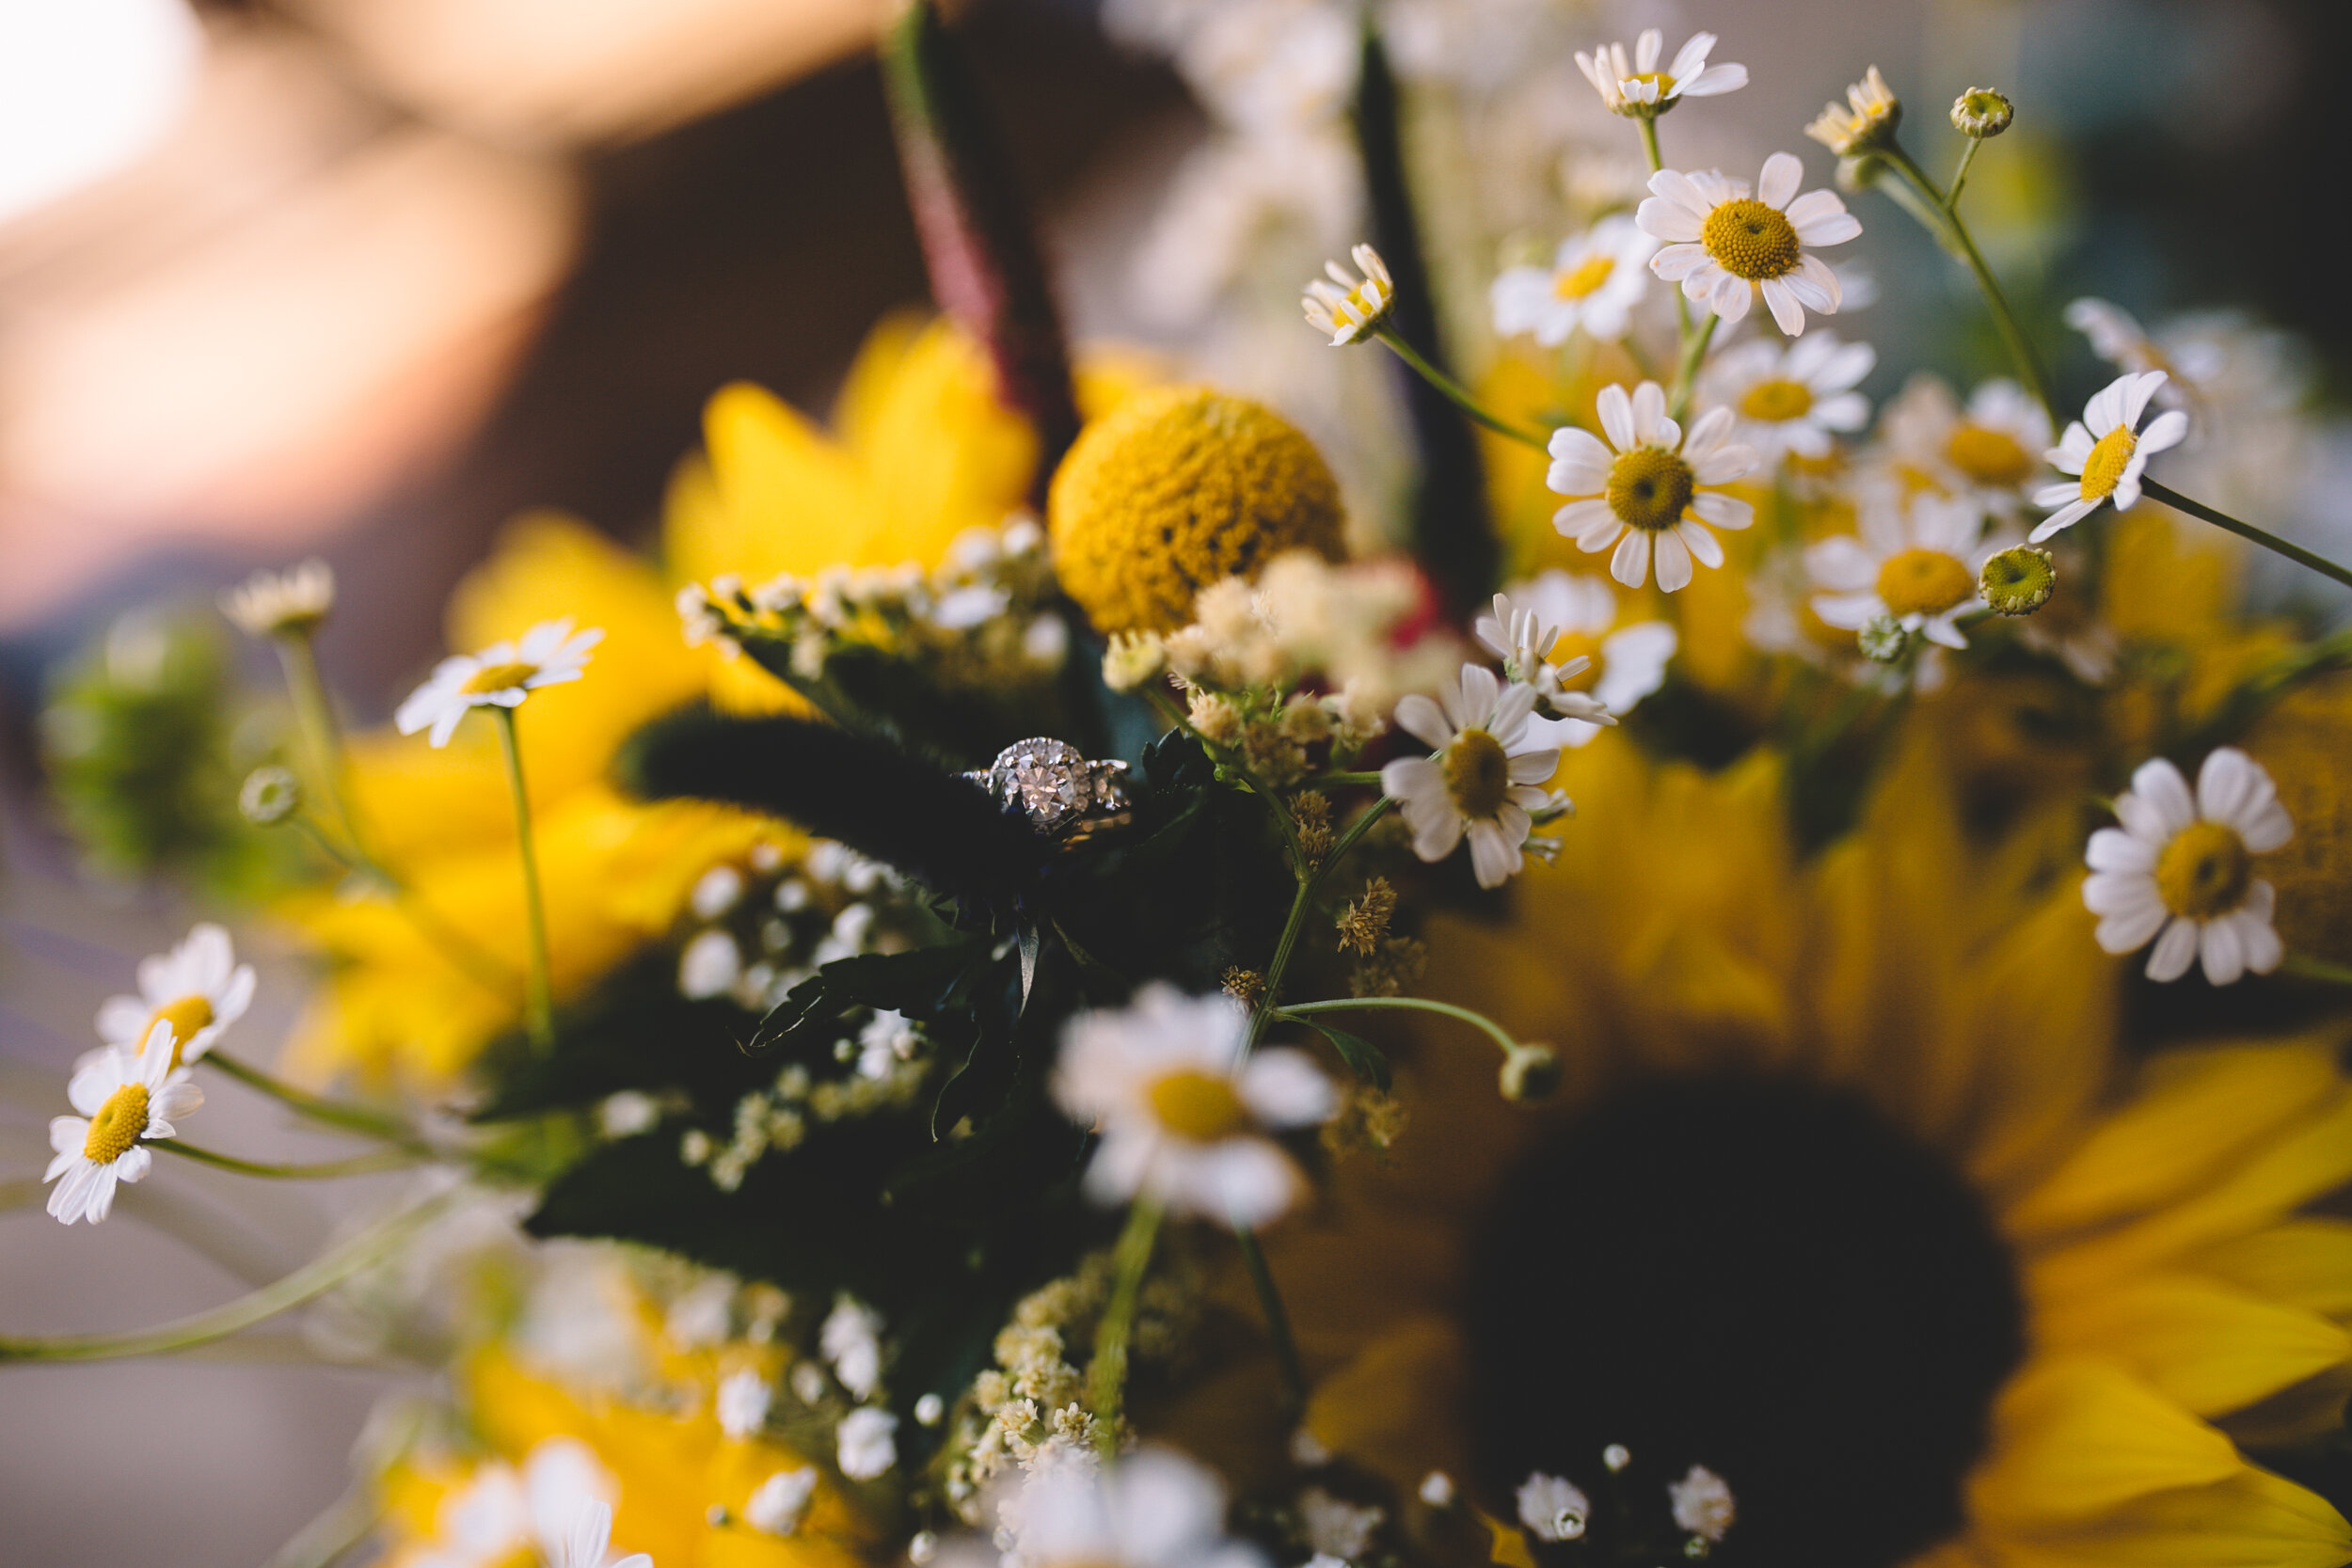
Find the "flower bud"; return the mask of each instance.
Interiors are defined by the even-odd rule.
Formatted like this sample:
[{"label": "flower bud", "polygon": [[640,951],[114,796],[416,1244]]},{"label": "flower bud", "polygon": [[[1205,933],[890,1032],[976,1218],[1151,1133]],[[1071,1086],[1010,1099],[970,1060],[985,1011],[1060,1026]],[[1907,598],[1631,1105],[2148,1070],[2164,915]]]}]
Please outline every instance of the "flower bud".
[{"label": "flower bud", "polygon": [[1557,1055],[1549,1046],[1522,1043],[1512,1048],[1507,1053],[1500,1072],[1501,1091],[1504,1099],[1517,1102],[1529,1102],[1548,1099],[1559,1089],[1565,1073]]},{"label": "flower bud", "polygon": [[2049,550],[2020,545],[1989,557],[1980,570],[1978,594],[1984,603],[2000,615],[2011,617],[2027,615],[2041,608],[2050,597],[2056,583],[2053,558]]},{"label": "flower bud", "polygon": [[1972,87],[1954,101],[1950,118],[1955,129],[1971,137],[1980,139],[1999,135],[2010,127],[2013,119],[2013,105],[2003,94],[1991,89]]},{"label": "flower bud", "polygon": [[1859,628],[1858,639],[1860,650],[1866,658],[1883,664],[1897,664],[1905,657],[1911,634],[1892,616],[1880,616]]},{"label": "flower bud", "polygon": [[302,805],[302,790],[297,777],[281,766],[266,765],[252,769],[243,784],[238,799],[240,812],[249,823],[262,827],[278,826],[288,820]]}]

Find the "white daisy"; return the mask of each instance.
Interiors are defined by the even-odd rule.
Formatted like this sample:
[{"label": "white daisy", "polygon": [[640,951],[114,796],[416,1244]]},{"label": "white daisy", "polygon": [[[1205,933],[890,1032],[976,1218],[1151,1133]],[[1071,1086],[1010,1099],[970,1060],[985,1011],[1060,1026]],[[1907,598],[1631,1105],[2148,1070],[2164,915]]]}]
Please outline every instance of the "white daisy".
[{"label": "white daisy", "polygon": [[2122,827],[2100,829],[2089,840],[2083,901],[2101,919],[2095,938],[2106,953],[2128,953],[2155,939],[2145,973],[2157,982],[2176,980],[2200,958],[2209,983],[2231,984],[2248,971],[2265,974],[2279,966],[2284,951],[2272,924],[2275,895],[2269,882],[2253,877],[2251,856],[2278,849],[2291,839],[2294,828],[2266,772],[2242,751],[2224,747],[2210,753],[2201,767],[2194,799],[2180,770],[2164,758],[2143,763],[2113,808]]},{"label": "white daisy", "polygon": [[601,627],[573,632],[569,616],[532,626],[518,641],[501,641],[476,654],[453,656],[441,661],[425,683],[402,703],[395,716],[396,728],[405,736],[429,727],[432,746],[445,746],[460,721],[470,708],[492,705],[517,708],[533,689],[581,679],[591,651],[605,636]]},{"label": "white daisy", "polygon": [[1811,599],[1815,613],[1828,626],[1856,631],[1881,618],[1891,618],[1908,631],[1950,649],[1968,645],[1956,618],[1976,605],[1979,571],[1997,546],[1985,541],[1985,515],[1973,500],[1941,499],[1922,493],[1903,506],[1876,502],[1863,507],[1856,534],[1835,535],[1813,544],[1804,554],[1807,571],[1821,592]]},{"label": "white daisy", "polygon": [[1534,812],[1557,809],[1561,802],[1541,787],[1558,768],[1559,748],[1527,745],[1526,734],[1537,691],[1522,682],[1506,686],[1486,667],[1465,663],[1456,681],[1441,688],[1437,700],[1416,692],[1399,700],[1395,712],[1396,724],[1436,749],[1433,756],[1392,759],[1381,770],[1382,790],[1398,802],[1418,856],[1427,863],[1444,859],[1467,835],[1476,878],[1481,887],[1496,887],[1522,869]]},{"label": "white daisy", "polygon": [[[434,1539],[424,1552],[410,1560],[408,1568],[504,1568],[520,1558],[569,1568],[607,1568],[613,1481],[587,1445],[574,1437],[544,1439],[531,1451],[520,1469],[500,1461],[480,1465],[466,1482],[444,1495],[437,1511]],[[650,1559],[641,1554],[609,1568],[650,1568]]]},{"label": "white daisy", "polygon": [[1880,430],[1899,481],[1906,486],[1972,497],[1987,509],[2004,516],[2013,515],[2028,499],[2035,482],[2046,472],[2041,455],[2053,440],[2049,417],[2038,401],[2013,381],[1994,378],[1977,387],[1963,409],[1947,384],[1930,373],[1915,375],[1884,409]]},{"label": "white daisy", "polygon": [[142,958],[135,971],[138,994],[110,996],[99,1008],[95,1026],[107,1046],[78,1060],[77,1070],[98,1068],[109,1050],[137,1052],[158,1022],[169,1022],[177,1054],[173,1067],[193,1064],[207,1053],[226,1030],[247,1011],[257,986],[253,966],[236,963],[230,934],[215,923],[199,923],[169,952]]},{"label": "white daisy", "polygon": [[1260,1050],[1241,1060],[1248,1021],[1241,1005],[1223,995],[1190,997],[1158,982],[1140,990],[1126,1009],[1086,1013],[1067,1024],[1054,1083],[1056,1100],[1073,1119],[1095,1126],[1102,1139],[1085,1175],[1085,1190],[1099,1202],[1117,1203],[1143,1195],[1174,1210],[1236,1225],[1263,1226],[1291,1207],[1304,1182],[1291,1157],[1263,1134],[1265,1130],[1319,1124],[1336,1113],[1333,1086],[1308,1055],[1293,1049]]},{"label": "white daisy", "polygon": [[2044,455],[2061,472],[2079,476],[2078,483],[2047,486],[2034,494],[2036,505],[2058,508],[2036,527],[2029,538],[2038,543],[2063,530],[2111,499],[2119,512],[2129,510],[2140,499],[2142,475],[2149,456],[2178,444],[2188,434],[2188,416],[2178,408],[2162,413],[2142,432],[2135,430],[2152,397],[2169,379],[2163,371],[2122,375],[2089,400],[2082,420],[2070,423],[2058,445]]},{"label": "white daisy", "polygon": [[47,1203],[47,1212],[68,1226],[84,1219],[95,1224],[108,1217],[118,1182],[137,1182],[149,1172],[153,1159],[143,1141],[175,1136],[174,1119],[199,1108],[204,1098],[185,1070],[173,1069],[174,1047],[169,1022],[158,1022],[141,1052],[109,1051],[97,1068],[77,1073],[69,1087],[69,1100],[81,1116],[55,1117],[50,1124],[50,1142],[55,1154],[42,1180],[57,1183]]},{"label": "white daisy", "polygon": [[1751,525],[1755,514],[1749,502],[1711,489],[1747,475],[1761,462],[1755,447],[1725,441],[1735,420],[1728,408],[1711,409],[1697,420],[1686,437],[1677,422],[1666,417],[1663,389],[1655,382],[1644,381],[1629,397],[1622,386],[1605,387],[1597,395],[1597,409],[1607,442],[1573,426],[1555,431],[1549,442],[1551,463],[1545,482],[1553,492],[1575,499],[1553,515],[1554,528],[1590,553],[1613,548],[1610,574],[1628,588],[1644,586],[1655,553],[1659,588],[1672,593],[1689,584],[1693,557],[1711,567],[1723,564],[1724,551],[1707,525],[1735,531]]},{"label": "white daisy", "polygon": [[1853,388],[1874,368],[1876,352],[1868,343],[1841,341],[1834,333],[1819,332],[1783,348],[1764,340],[1750,340],[1715,356],[1700,382],[1704,401],[1729,406],[1735,415],[1734,437],[1758,449],[1766,464],[1773,464],[1788,453],[1814,460],[1829,455],[1835,435],[1860,431],[1867,421],[1870,404]]},{"label": "white daisy", "polygon": [[335,581],[331,568],[323,561],[312,557],[280,574],[264,569],[254,572],[243,584],[221,594],[220,605],[225,615],[244,631],[255,637],[302,634],[315,629],[331,611],[335,597]]},{"label": "white daisy", "polygon": [[[1581,747],[1659,689],[1679,642],[1676,627],[1660,620],[1618,626],[1619,599],[1606,578],[1554,569],[1506,589],[1495,598],[1499,617],[1481,617],[1474,631],[1480,641],[1526,671],[1533,644],[1541,640],[1549,663],[1533,680],[1559,718],[1531,717],[1527,733],[1533,743]],[[1585,683],[1595,713],[1580,713],[1567,703],[1580,692],[1551,689],[1572,682]],[[1508,649],[1499,643],[1516,628],[1520,632]]]},{"label": "white daisy", "polygon": [[[1566,627],[1555,614],[1581,608],[1574,602],[1560,602],[1577,596],[1548,593],[1546,604],[1535,603],[1529,586],[1495,594],[1492,613],[1478,617],[1472,629],[1477,641],[1502,659],[1507,678],[1531,686],[1537,692],[1539,711],[1559,719],[1531,718],[1531,723],[1557,723],[1571,721],[1589,733],[1616,722],[1602,701],[1584,691],[1569,689],[1566,683],[1580,679],[1593,669],[1592,654],[1560,647]],[[1565,573],[1551,573],[1547,578],[1565,579]]]},{"label": "white daisy", "polygon": [[1847,90],[1848,103],[1844,107],[1833,102],[1806,127],[1806,134],[1841,157],[1885,147],[1891,142],[1901,114],[1901,104],[1875,65],[1870,66],[1863,82],[1851,84]]},{"label": "white daisy", "polygon": [[1225,1492],[1214,1472],[1169,1449],[1147,1447],[1111,1465],[1060,1464],[1035,1471],[999,1507],[1004,1528],[999,1538],[1013,1543],[1004,1560],[1011,1568],[1265,1568],[1259,1549],[1224,1534]]},{"label": "white daisy", "polygon": [[1627,117],[1648,117],[1667,112],[1679,99],[1721,95],[1746,86],[1747,68],[1732,62],[1709,67],[1707,59],[1717,39],[1712,33],[1699,32],[1687,40],[1663,72],[1657,68],[1662,50],[1662,33],[1653,27],[1639,35],[1630,60],[1621,42],[1576,55],[1576,62],[1611,111]]},{"label": "white daisy", "polygon": [[1544,347],[1557,346],[1581,327],[1592,340],[1613,341],[1623,338],[1630,326],[1630,311],[1645,293],[1650,277],[1645,266],[1660,242],[1640,229],[1629,214],[1606,216],[1586,232],[1563,241],[1550,266],[1519,266],[1504,270],[1491,285],[1490,300],[1497,334],[1505,337],[1527,333]]},{"label": "white daisy", "polygon": [[1736,1519],[1736,1503],[1729,1486],[1720,1476],[1701,1465],[1692,1465],[1680,1481],[1668,1483],[1673,1516],[1677,1526],[1711,1543],[1720,1543]]},{"label": "white daisy", "polygon": [[1782,332],[1794,338],[1804,331],[1806,309],[1827,315],[1839,309],[1842,288],[1836,273],[1812,251],[1817,247],[1843,243],[1860,234],[1861,227],[1834,192],[1820,189],[1799,196],[1804,166],[1792,153],[1775,152],[1765,161],[1756,191],[1716,171],[1658,170],[1647,183],[1653,195],[1642,202],[1635,216],[1642,229],[1667,243],[1649,262],[1654,273],[1670,281],[1679,281],[1687,297],[1731,323],[1743,319],[1758,291]]},{"label": "white daisy", "polygon": [[552,1568],[654,1568],[650,1554],[638,1553],[608,1562],[612,1521],[612,1506],[601,1499],[593,1498],[580,1504],[569,1522],[562,1540],[560,1552],[552,1555]]},{"label": "white daisy", "polygon": [[1369,336],[1385,321],[1394,302],[1394,284],[1387,267],[1372,245],[1359,243],[1350,253],[1363,276],[1360,279],[1350,275],[1334,261],[1325,265],[1329,280],[1314,279],[1307,283],[1301,302],[1307,319],[1317,330],[1328,334],[1332,346],[1343,346]]}]

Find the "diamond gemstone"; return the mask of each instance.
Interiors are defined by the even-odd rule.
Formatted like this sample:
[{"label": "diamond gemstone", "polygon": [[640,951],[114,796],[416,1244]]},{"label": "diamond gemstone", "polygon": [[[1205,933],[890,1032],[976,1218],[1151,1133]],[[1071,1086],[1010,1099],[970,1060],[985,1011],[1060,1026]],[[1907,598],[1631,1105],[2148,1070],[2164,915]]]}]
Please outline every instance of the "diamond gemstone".
[{"label": "diamond gemstone", "polygon": [[1052,833],[1080,819],[1093,803],[1095,788],[1089,767],[1083,754],[1064,742],[1048,738],[1035,738],[1016,743],[999,755],[990,772],[991,791],[1007,804],[1019,807],[1040,830]]}]

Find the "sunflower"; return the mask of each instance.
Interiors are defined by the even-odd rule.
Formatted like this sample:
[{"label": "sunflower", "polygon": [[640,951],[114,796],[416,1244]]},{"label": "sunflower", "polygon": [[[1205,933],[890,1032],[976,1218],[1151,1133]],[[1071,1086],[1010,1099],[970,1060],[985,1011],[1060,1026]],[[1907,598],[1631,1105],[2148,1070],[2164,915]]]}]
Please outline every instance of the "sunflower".
[{"label": "sunflower", "polygon": [[[1606,1445],[1632,1450],[1622,1482],[1654,1494],[1696,1463],[1730,1481],[1740,1518],[1724,1547],[1743,1562],[1999,1568],[2193,1564],[2333,1568],[2352,1557],[2352,1528],[2322,1498],[2252,1464],[2238,1446],[2304,1441],[2332,1430],[2352,1377],[2352,1223],[2297,1212],[2352,1178],[2352,1095],[2333,1037],[2177,1050],[2133,1068],[2116,1050],[2116,968],[2097,951],[2062,856],[2072,819],[2054,809],[1991,848],[1969,842],[1924,732],[1894,758],[1854,833],[1807,863],[1788,843],[1780,762],[1761,752],[1716,775],[1648,761],[1616,735],[1571,755],[1559,781],[1586,809],[1555,866],[1530,870],[1508,926],[1435,930],[1433,973],[1522,1036],[1559,1043],[1570,1081],[1557,1106],[1534,1114],[1496,1097],[1490,1060],[1433,1034],[1399,1074],[1414,1123],[1387,1165],[1343,1164],[1329,1203],[1267,1240],[1314,1383],[1306,1426],[1324,1446],[1410,1492],[1439,1468],[1487,1513],[1511,1518],[1513,1489],[1533,1472],[1597,1479]],[[1526,1561],[1527,1543],[1502,1531],[1497,1560]]]}]

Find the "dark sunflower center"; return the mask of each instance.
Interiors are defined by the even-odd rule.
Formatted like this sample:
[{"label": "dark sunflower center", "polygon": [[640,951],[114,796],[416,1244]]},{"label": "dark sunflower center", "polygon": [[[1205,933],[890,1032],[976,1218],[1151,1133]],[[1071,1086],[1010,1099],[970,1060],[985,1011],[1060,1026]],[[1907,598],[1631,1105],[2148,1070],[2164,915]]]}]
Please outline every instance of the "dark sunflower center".
[{"label": "dark sunflower center", "polygon": [[2023,1309],[2011,1259],[1977,1195],[1951,1167],[1851,1095],[1786,1080],[1654,1081],[1609,1095],[1554,1134],[1518,1169],[1477,1244],[1467,1307],[1473,1368],[1470,1418],[1482,1484],[1502,1499],[1532,1471],[1590,1477],[1612,1442],[1630,1448],[1637,1496],[1702,1463],[1729,1481],[1739,1510],[1724,1556],[1768,1568],[1888,1568],[1959,1528],[1963,1478],[1984,1447],[1991,1399],[2024,1354]]}]

